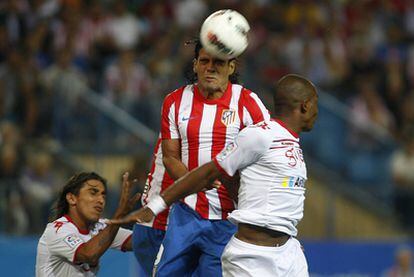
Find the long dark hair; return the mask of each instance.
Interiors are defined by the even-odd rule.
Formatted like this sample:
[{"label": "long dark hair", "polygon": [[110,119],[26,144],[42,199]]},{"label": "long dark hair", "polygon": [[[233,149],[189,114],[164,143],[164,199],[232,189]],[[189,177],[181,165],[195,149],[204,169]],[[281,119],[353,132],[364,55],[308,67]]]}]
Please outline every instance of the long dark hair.
[{"label": "long dark hair", "polygon": [[68,213],[69,209],[69,204],[66,199],[66,194],[71,193],[75,195],[79,195],[79,192],[86,182],[90,180],[97,180],[101,182],[104,186],[106,191],[107,186],[107,182],[105,179],[94,172],[82,172],[72,176],[65,185],[62,189],[57,200],[52,208],[52,212],[49,221],[51,222],[59,218]]},{"label": "long dark hair", "polygon": [[[187,80],[190,84],[197,82],[197,75],[193,70],[193,60],[186,65],[186,66],[184,70],[184,75]],[[194,59],[198,59],[201,48],[203,47],[199,39],[195,39],[186,42],[185,45],[189,45],[194,44]],[[239,84],[239,74],[237,71],[237,67],[236,65],[236,69],[233,74],[229,76],[229,81],[233,84]],[[234,58],[229,61],[235,60],[237,64],[237,62],[236,58]]]}]

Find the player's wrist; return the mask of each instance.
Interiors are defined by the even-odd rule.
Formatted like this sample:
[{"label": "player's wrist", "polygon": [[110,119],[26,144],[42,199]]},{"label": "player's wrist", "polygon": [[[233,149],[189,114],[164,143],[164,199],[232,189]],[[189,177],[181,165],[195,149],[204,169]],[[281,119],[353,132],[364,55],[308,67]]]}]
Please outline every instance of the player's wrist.
[{"label": "player's wrist", "polygon": [[154,197],[154,198],[150,200],[146,206],[146,207],[150,209],[155,216],[156,216],[167,208],[168,208],[168,206],[163,198],[159,195],[158,195]]}]

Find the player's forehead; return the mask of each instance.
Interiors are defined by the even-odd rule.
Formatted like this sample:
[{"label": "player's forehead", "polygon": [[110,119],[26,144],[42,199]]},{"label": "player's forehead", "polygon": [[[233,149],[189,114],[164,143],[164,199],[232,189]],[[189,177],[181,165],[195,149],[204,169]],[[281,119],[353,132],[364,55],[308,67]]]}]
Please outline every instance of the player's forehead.
[{"label": "player's forehead", "polygon": [[229,60],[219,58],[214,56],[209,53],[203,48],[201,48],[199,54],[198,58],[199,60],[202,59],[206,59],[218,61],[222,61],[225,62]]},{"label": "player's forehead", "polygon": [[96,192],[106,193],[106,189],[104,184],[100,181],[98,180],[92,179],[84,182],[83,186],[81,189],[81,191],[94,190],[98,191]]}]

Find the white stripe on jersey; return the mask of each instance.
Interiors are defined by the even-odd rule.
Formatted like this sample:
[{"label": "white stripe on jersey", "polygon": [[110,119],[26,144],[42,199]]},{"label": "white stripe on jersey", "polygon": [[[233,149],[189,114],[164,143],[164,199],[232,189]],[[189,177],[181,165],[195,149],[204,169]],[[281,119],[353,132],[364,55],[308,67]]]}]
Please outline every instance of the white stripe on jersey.
[{"label": "white stripe on jersey", "polygon": [[[232,97],[230,103],[230,109],[235,109],[233,110],[238,111],[239,102],[241,94],[242,88],[242,86],[238,85],[233,85],[233,92]],[[233,133],[232,128],[227,128],[226,131],[226,138],[225,147],[234,141],[234,137],[238,134],[238,132],[235,134]],[[235,125],[240,127],[240,121],[243,120],[239,118],[239,114],[237,114],[236,119]],[[247,110],[242,112],[247,113]]]},{"label": "white stripe on jersey", "polygon": [[243,123],[245,126],[249,126],[249,125],[253,124],[253,120],[251,116],[246,107],[243,107]]},{"label": "white stripe on jersey", "polygon": [[[187,134],[187,130],[190,116],[191,116],[192,107],[193,99],[193,91],[192,93],[193,86],[187,86],[184,90],[182,96],[178,114],[178,120],[177,124],[179,128],[180,133]],[[187,135],[181,137],[181,152],[182,156],[181,159],[184,164],[188,167],[189,156]],[[186,118],[188,120],[182,120]]]},{"label": "white stripe on jersey", "polygon": [[[217,105],[203,104],[203,114],[200,127],[201,131],[202,129],[205,136],[203,137],[200,131],[199,142],[198,163],[199,166],[211,161],[211,156],[213,141],[212,141],[214,125],[215,121],[213,120],[216,116],[217,109]],[[221,214],[220,203],[219,196],[216,189],[212,189],[205,192],[206,197],[209,203],[209,215]]]},{"label": "white stripe on jersey", "polygon": [[198,161],[198,165],[200,166],[210,161],[211,161],[212,142],[214,123],[215,123],[213,119],[215,118],[217,109],[217,105],[203,104],[203,109],[202,118],[200,126],[200,130],[203,130],[199,134]]},{"label": "white stripe on jersey", "polygon": [[[188,143],[187,134],[188,125],[192,110],[193,98],[194,98],[193,91],[193,85],[188,85],[190,86],[186,86],[183,92],[179,109],[178,114],[178,120],[177,124],[179,127],[181,133],[186,135],[181,136],[181,160],[188,169],[189,159],[189,147]],[[197,194],[193,194],[185,198],[184,201],[188,206],[195,210],[197,198]],[[186,118],[188,120],[182,120]]]},{"label": "white stripe on jersey", "polygon": [[[176,139],[180,137],[179,133],[175,126],[171,125],[170,124],[169,129],[171,134],[171,138],[174,139]],[[175,113],[175,102],[172,106],[171,104],[170,110],[168,116],[171,123],[173,119],[174,121]]]}]

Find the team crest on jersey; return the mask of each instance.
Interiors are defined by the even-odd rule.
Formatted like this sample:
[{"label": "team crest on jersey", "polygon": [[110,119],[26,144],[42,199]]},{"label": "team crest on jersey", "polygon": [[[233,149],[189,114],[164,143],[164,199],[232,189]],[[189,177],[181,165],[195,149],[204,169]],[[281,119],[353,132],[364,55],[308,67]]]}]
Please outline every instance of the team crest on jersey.
[{"label": "team crest on jersey", "polygon": [[236,111],[232,109],[226,109],[222,111],[221,121],[224,125],[228,126],[234,123],[236,116]]}]

